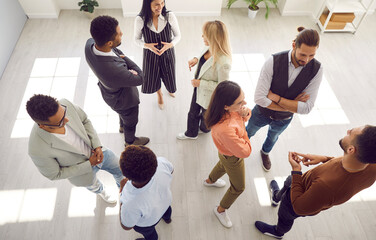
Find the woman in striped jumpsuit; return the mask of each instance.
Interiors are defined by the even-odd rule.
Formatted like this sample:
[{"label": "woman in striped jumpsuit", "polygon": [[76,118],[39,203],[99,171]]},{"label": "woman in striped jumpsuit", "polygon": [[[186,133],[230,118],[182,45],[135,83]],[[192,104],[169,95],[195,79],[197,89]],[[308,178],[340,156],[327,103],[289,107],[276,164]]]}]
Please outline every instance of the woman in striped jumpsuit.
[{"label": "woman in striped jumpsuit", "polygon": [[175,97],[176,87],[175,60],[174,46],[181,40],[180,31],[177,20],[174,14],[166,10],[164,0],[143,0],[143,5],[141,10],[135,21],[134,36],[137,45],[143,47],[143,61],[144,83],[141,90],[143,93],[150,94],[157,92],[159,109],[164,109],[163,95],[161,91],[161,82],[162,80],[170,96]]}]

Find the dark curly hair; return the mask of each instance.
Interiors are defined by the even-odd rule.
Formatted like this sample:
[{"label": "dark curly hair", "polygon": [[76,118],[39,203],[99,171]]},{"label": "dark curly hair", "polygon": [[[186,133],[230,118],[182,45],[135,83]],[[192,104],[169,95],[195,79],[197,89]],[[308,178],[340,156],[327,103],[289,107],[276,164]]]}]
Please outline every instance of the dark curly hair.
[{"label": "dark curly hair", "polygon": [[59,108],[59,104],[56,98],[54,98],[50,96],[39,94],[35,94],[34,96],[30,98],[26,104],[26,109],[31,118],[36,122],[48,122],[50,117],[56,114]]},{"label": "dark curly hair", "polygon": [[376,126],[366,125],[361,134],[359,134],[355,140],[355,144],[354,144],[357,150],[356,156],[359,161],[366,164],[375,164],[376,162]]},{"label": "dark curly hair", "polygon": [[116,29],[119,23],[116,19],[110,16],[98,16],[91,22],[90,31],[91,35],[93,38],[97,46],[101,47],[102,46],[109,41],[111,41],[115,39],[116,33]]},{"label": "dark curly hair", "polygon": [[152,178],[156,171],[158,165],[156,156],[148,147],[142,146],[130,145],[125,148],[121,155],[119,163],[122,172],[124,176],[130,180],[141,183],[148,181]]}]

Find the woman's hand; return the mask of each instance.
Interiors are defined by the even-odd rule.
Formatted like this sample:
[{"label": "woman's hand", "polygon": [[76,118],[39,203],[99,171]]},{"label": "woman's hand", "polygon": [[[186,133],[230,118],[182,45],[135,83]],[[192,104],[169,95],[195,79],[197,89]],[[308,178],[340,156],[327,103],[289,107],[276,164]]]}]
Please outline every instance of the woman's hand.
[{"label": "woman's hand", "polygon": [[189,70],[191,71],[191,68],[195,66],[198,62],[198,60],[196,57],[188,61]]},{"label": "woman's hand", "polygon": [[239,114],[243,117],[247,117],[249,113],[250,113],[249,108],[245,107],[247,106],[242,106],[242,107],[239,112]]},{"label": "woman's hand", "polygon": [[160,54],[158,55],[162,55],[167,49],[168,51],[168,49],[173,47],[173,44],[171,43],[165,42],[161,42],[163,46],[162,49],[159,50]]},{"label": "woman's hand", "polygon": [[200,85],[200,80],[198,79],[195,79],[191,80],[191,83],[193,87],[199,87]]},{"label": "woman's hand", "polygon": [[161,55],[160,50],[155,47],[155,46],[159,44],[157,43],[145,43],[144,46],[146,48],[153,52],[159,56]]}]

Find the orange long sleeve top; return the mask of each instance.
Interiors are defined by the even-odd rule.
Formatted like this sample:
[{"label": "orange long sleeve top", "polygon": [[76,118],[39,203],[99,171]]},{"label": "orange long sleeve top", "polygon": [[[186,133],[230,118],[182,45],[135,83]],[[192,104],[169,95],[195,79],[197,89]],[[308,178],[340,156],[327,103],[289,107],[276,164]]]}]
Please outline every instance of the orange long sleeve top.
[{"label": "orange long sleeve top", "polygon": [[251,116],[251,111],[249,108],[249,113],[247,117],[242,117],[239,113],[235,112],[228,113],[224,115],[220,122],[214,125],[211,132],[214,143],[221,154],[228,156],[235,156],[239,158],[244,158],[248,157],[251,153],[252,148],[246,131],[244,122],[248,121]]}]

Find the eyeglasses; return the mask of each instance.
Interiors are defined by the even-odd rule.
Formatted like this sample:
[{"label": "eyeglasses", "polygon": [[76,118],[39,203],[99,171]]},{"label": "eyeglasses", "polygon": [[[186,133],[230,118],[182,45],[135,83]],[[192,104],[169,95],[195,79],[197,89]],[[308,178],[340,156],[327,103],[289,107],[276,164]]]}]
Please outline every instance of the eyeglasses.
[{"label": "eyeglasses", "polygon": [[58,125],[44,124],[42,124],[46,126],[59,127],[59,128],[62,127],[64,124],[64,120],[66,116],[67,108],[66,106],[61,104],[62,108],[63,106],[65,110],[64,109],[64,113],[62,119],[60,120]]}]

